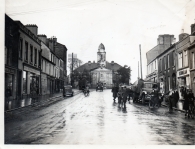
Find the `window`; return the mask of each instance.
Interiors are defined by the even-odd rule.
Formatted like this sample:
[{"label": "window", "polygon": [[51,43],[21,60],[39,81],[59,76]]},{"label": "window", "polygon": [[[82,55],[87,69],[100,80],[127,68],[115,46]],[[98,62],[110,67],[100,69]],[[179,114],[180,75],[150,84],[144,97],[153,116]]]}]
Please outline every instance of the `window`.
[{"label": "window", "polygon": [[173,57],[172,55],[173,62],[173,66],[175,66],[175,51],[173,51]]},{"label": "window", "polygon": [[23,39],[20,38],[19,49],[19,58],[23,59],[22,58],[22,53],[23,43]]},{"label": "window", "polygon": [[160,71],[162,71],[162,60],[160,58]]},{"label": "window", "polygon": [[26,71],[23,71],[23,93],[27,93],[27,75]]},{"label": "window", "polygon": [[38,53],[37,52],[38,58],[37,57],[38,65],[40,68],[41,66],[41,56],[39,51],[37,51]]},{"label": "window", "polygon": [[47,73],[47,62],[45,60],[44,63],[45,61],[44,65],[45,69],[45,73]]},{"label": "window", "polygon": [[28,61],[28,44],[29,43],[25,42],[25,60]]},{"label": "window", "polygon": [[170,89],[170,77],[168,77],[168,92]]},{"label": "window", "polygon": [[34,46],[30,45],[30,61],[32,64],[33,60],[33,47]]},{"label": "window", "polygon": [[37,49],[35,47],[35,51],[34,62],[35,66],[37,63]]},{"label": "window", "polygon": [[183,67],[183,59],[182,61],[183,56],[182,52],[178,54],[178,67],[181,68]]},{"label": "window", "polygon": [[176,77],[175,72],[172,76],[172,89],[176,89]]},{"label": "window", "polygon": [[159,61],[159,71],[161,71],[161,58]]},{"label": "window", "polygon": [[47,61],[46,64],[46,73],[49,74],[49,65]]},{"label": "window", "polygon": [[164,56],[164,67],[166,71],[166,56]]},{"label": "window", "polygon": [[169,55],[168,53],[167,59],[168,69],[170,66],[170,60]]},{"label": "window", "polygon": [[44,70],[43,63],[43,59],[41,62],[41,66],[42,72]]},{"label": "window", "polygon": [[188,63],[187,50],[185,50],[184,53],[184,66],[187,66],[188,64]]},{"label": "window", "polygon": [[191,67],[193,70],[195,65],[193,64],[195,64],[194,53],[193,51],[192,54],[192,67]]},{"label": "window", "polygon": [[10,48],[8,49],[6,50],[8,50],[7,53],[7,64],[10,65],[12,64],[12,49]]}]

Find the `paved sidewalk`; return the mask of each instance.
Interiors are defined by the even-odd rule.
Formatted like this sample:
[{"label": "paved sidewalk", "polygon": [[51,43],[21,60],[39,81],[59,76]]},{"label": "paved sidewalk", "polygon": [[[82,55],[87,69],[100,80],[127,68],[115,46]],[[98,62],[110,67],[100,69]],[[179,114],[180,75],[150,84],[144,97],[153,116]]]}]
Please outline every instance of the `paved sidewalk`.
[{"label": "paved sidewalk", "polygon": [[[5,109],[4,109],[5,111],[10,110],[12,110],[20,108],[29,106],[34,104],[37,103],[47,101],[45,100],[55,98],[62,97],[62,92],[58,93],[57,93],[46,95],[40,96],[39,95],[37,99],[33,99],[30,97],[24,98],[20,100],[10,100],[6,102],[5,103]],[[81,91],[77,89],[73,89],[74,93],[74,95],[75,95],[81,92]]]},{"label": "paved sidewalk", "polygon": [[[184,100],[179,100],[177,103],[176,107],[173,107],[173,109],[178,111],[185,112],[183,109],[183,104]],[[161,104],[162,104],[162,105],[167,107],[168,106],[168,102],[163,101]]]}]

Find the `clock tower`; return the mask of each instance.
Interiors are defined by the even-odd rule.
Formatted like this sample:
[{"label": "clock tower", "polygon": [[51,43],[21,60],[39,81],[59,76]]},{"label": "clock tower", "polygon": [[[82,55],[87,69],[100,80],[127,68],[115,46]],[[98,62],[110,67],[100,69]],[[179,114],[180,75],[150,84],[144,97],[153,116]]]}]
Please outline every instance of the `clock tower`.
[{"label": "clock tower", "polygon": [[105,67],[106,67],[106,54],[104,45],[101,43],[98,48],[97,57],[97,63],[100,65],[98,66]]}]

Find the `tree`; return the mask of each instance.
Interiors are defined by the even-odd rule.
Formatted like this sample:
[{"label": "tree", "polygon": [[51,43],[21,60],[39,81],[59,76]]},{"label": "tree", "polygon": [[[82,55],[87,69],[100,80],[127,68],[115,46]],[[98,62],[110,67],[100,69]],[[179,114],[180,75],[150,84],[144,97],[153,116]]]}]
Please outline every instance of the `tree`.
[{"label": "tree", "polygon": [[69,61],[68,67],[70,68],[70,72],[72,72],[72,67],[73,65],[73,70],[79,67],[80,67],[83,62],[79,59],[77,58],[73,58],[73,61],[72,58],[69,58],[68,63]]},{"label": "tree", "polygon": [[125,66],[118,69],[117,71],[119,78],[119,83],[122,83],[129,84],[130,72],[130,67],[126,67],[128,66],[126,64]]}]

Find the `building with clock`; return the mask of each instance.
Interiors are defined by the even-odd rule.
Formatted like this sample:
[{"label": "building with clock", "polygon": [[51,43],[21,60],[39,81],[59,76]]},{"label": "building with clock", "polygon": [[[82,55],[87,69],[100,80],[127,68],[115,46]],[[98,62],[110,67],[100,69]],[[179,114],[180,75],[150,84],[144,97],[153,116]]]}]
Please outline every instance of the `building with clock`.
[{"label": "building with clock", "polygon": [[116,81],[116,77],[115,75],[118,69],[122,67],[122,66],[118,64],[113,61],[110,62],[106,61],[106,57],[105,46],[101,43],[98,48],[97,57],[97,62],[93,61],[94,62],[89,61],[86,63],[75,69],[75,70],[79,72],[83,72],[84,70],[88,70],[90,72],[91,78],[90,82],[92,86],[97,86],[95,85],[99,82],[103,82],[107,88],[111,88],[113,84],[114,81]]}]

